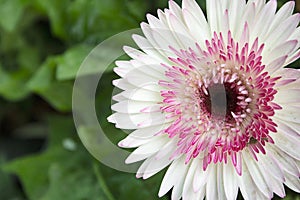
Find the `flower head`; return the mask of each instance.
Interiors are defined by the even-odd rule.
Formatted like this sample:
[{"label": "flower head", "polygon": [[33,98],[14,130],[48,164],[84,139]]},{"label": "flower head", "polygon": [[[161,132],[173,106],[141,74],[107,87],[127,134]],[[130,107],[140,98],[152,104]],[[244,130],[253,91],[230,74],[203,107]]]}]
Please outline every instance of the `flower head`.
[{"label": "flower head", "polygon": [[207,0],[207,20],[201,9],[194,0],[183,0],[181,9],[174,1],[169,1],[169,9],[158,10],[158,18],[147,14],[148,23],[141,24],[145,37],[134,35],[134,39],[141,51],[128,47],[123,48],[133,60],[127,61],[118,61],[115,70],[122,78],[114,81],[114,85],[124,90],[113,98],[118,102],[111,107],[116,112],[108,118],[119,128],[136,129],[118,144],[122,147],[127,148],[139,147],[125,161],[129,163],[145,160],[137,172],[137,177],[147,178],[169,166],[161,185],[159,196],[165,195],[173,186],[172,199],[209,199],[236,199],[239,190],[245,199],[271,199],[274,193],[281,197],[285,196],[283,184],[298,192],[300,191],[299,171],[300,99],[300,70],[283,68],[300,57],[299,46],[300,29],[298,27],[300,14],[293,14],[294,2],[289,2],[276,12],[277,1],[251,0],[247,1]]}]

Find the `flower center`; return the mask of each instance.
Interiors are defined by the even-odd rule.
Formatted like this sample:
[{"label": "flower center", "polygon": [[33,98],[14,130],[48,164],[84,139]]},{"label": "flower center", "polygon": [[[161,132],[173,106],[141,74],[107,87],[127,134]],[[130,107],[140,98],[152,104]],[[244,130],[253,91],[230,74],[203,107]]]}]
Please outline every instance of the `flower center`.
[{"label": "flower center", "polygon": [[211,85],[207,88],[208,92],[208,95],[202,94],[200,98],[202,98],[204,103],[204,109],[203,111],[209,115],[212,120],[216,119],[221,120],[223,120],[228,123],[235,121],[231,113],[239,113],[244,109],[239,105],[237,104],[241,101],[239,101],[238,96],[241,95],[236,87],[233,83],[229,83],[219,84],[220,83]]},{"label": "flower center", "polygon": [[274,96],[277,92],[273,87],[275,83],[280,77],[273,78],[263,71],[265,67],[261,62],[261,53],[264,45],[258,46],[258,39],[255,40],[250,50],[248,42],[244,44],[240,50],[239,48],[240,44],[234,42],[230,32],[228,32],[228,41],[225,43],[222,36],[215,33],[211,42],[206,41],[206,51],[196,45],[197,50],[190,49],[178,51],[170,46],[170,49],[176,54],[177,58],[168,58],[175,64],[172,66],[163,65],[166,69],[166,80],[162,80],[158,83],[167,89],[160,93],[164,99],[162,103],[161,110],[166,116],[166,118],[174,118],[173,123],[163,131],[171,137],[178,137],[177,149],[174,153],[174,157],[181,154],[186,154],[186,164],[192,158],[199,156],[203,156],[203,168],[206,169],[211,162],[227,162],[227,156],[231,157],[232,162],[236,168],[238,173],[241,174],[241,163],[237,153],[248,146],[255,159],[257,159],[255,154],[259,152],[265,153],[264,146],[266,142],[273,142],[272,138],[269,136],[269,132],[276,132],[276,125],[271,118],[274,114],[276,109],[282,109],[278,105],[273,102]]}]

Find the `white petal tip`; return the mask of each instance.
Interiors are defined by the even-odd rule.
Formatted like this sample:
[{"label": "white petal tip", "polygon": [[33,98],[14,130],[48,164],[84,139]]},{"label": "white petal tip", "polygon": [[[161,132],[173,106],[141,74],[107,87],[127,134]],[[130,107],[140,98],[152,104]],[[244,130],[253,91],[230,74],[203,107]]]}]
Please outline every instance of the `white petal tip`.
[{"label": "white petal tip", "polygon": [[158,196],[160,198],[164,196],[167,192],[163,192],[159,191]]},{"label": "white petal tip", "polygon": [[124,61],[118,60],[116,62],[115,60],[115,65],[119,66],[121,62],[122,63]]},{"label": "white petal tip", "polygon": [[149,172],[145,172],[143,176],[144,181],[145,180],[151,177],[157,173]]},{"label": "white petal tip", "polygon": [[134,40],[137,40],[141,38],[143,36],[141,36],[137,34],[133,34],[132,37]]},{"label": "white petal tip", "polygon": [[117,88],[117,86],[120,81],[121,80],[117,79],[112,81],[113,86],[116,86]]},{"label": "white petal tip", "polygon": [[131,164],[132,162],[130,156],[125,160],[125,164]]},{"label": "white petal tip", "polygon": [[151,18],[154,17],[154,16],[148,13],[147,12],[146,17],[148,22],[151,21]]},{"label": "white petal tip", "polygon": [[144,176],[143,175],[142,173],[137,173],[136,175],[136,179],[137,177],[138,179]]},{"label": "white petal tip", "polygon": [[144,22],[142,22],[141,21],[140,26],[142,29],[142,30],[149,29],[150,28],[148,24]]},{"label": "white petal tip", "polygon": [[143,175],[145,176],[141,177],[145,180],[149,178],[150,177],[152,176],[149,176],[149,173],[148,175],[146,174]]},{"label": "white petal tip", "polygon": [[131,51],[133,49],[131,47],[127,46],[123,46],[123,49],[126,53]]},{"label": "white petal tip", "polygon": [[114,115],[113,114],[107,118],[108,122],[112,123],[116,123],[116,121]]},{"label": "white petal tip", "polygon": [[123,141],[123,140],[119,142],[118,145],[118,146],[123,148],[126,147],[126,146]]}]

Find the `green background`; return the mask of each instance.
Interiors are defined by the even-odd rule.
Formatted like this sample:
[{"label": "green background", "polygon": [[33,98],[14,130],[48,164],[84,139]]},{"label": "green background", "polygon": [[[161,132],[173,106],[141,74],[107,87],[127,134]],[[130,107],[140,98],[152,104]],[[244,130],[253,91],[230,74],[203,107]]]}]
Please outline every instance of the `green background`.
[{"label": "green background", "polygon": [[[164,8],[168,5],[166,0],[145,1],[141,0],[0,0],[0,148],[0,200],[85,200],[117,200],[138,199],[149,200],[158,199],[157,195],[163,172],[147,180],[137,180],[135,175],[117,171],[109,168],[96,161],[85,149],[78,138],[73,122],[71,110],[71,100],[73,83],[77,71],[81,63],[93,47],[110,36],[126,30],[139,27],[140,22],[145,21],[146,12],[154,14],[158,8]],[[111,81],[118,77],[111,71],[106,71],[100,83],[105,89],[98,93],[96,97],[97,111],[101,113],[99,120],[109,134],[109,138],[115,143],[126,136],[105,121],[111,112],[110,107],[112,88]],[[296,194],[289,190],[286,199],[299,199]],[[205,1],[199,1],[200,5],[205,8]],[[170,199],[168,195],[160,199]],[[282,0],[279,4],[286,2]]]}]

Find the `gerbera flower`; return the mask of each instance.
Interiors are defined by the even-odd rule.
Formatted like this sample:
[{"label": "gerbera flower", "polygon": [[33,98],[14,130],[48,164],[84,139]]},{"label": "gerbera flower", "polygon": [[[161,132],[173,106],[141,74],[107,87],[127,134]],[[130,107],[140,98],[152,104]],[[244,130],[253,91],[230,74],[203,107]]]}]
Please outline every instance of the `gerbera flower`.
[{"label": "gerbera flower", "polygon": [[169,1],[169,9],[158,10],[158,18],[147,14],[148,23],[142,23],[141,26],[144,36],[134,35],[133,38],[142,51],[125,46],[124,51],[133,59],[129,61],[118,61],[115,71],[121,78],[113,82],[115,86],[124,90],[113,98],[118,102],[111,107],[115,112],[108,120],[115,123],[118,128],[135,130],[118,144],[125,148],[136,148],[125,162],[130,163],[145,160],[137,172],[137,177],[148,178],[168,166],[159,191],[159,196],[163,196],[172,188],[172,199],[202,199],[206,196],[207,200],[222,199],[236,199],[239,189],[244,199],[271,199],[274,193],[281,197],[285,196],[284,184],[296,192],[300,192],[299,169],[300,151],[299,147],[300,119],[300,70],[283,68],[300,57],[299,46],[300,29],[298,27],[300,15],[293,12],[295,2],[289,2],[276,12],[277,0],[251,0],[206,0],[207,16],[204,15],[201,9],[194,0],[183,0],[181,9],[174,1]]}]

